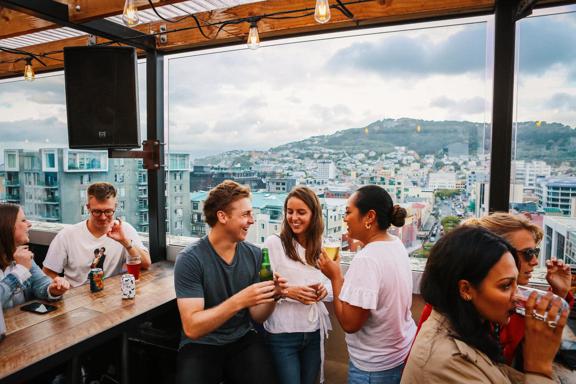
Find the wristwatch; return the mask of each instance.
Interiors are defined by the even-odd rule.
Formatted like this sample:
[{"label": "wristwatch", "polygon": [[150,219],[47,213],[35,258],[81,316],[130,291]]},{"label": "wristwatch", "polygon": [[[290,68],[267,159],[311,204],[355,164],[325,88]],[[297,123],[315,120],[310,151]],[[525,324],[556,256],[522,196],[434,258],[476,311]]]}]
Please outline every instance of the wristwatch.
[{"label": "wristwatch", "polygon": [[131,238],[130,241],[129,245],[124,248],[128,251],[133,248],[133,241]]}]

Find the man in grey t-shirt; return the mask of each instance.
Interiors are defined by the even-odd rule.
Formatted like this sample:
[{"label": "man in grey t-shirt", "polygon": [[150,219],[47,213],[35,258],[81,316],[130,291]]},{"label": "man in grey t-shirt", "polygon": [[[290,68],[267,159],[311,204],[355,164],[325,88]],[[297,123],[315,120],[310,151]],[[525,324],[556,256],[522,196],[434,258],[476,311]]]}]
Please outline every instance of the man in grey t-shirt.
[{"label": "man in grey t-shirt", "polygon": [[204,214],[211,229],[208,235],[183,250],[178,256],[175,268],[175,284],[178,306],[183,327],[183,335],[178,360],[177,383],[236,383],[267,384],[276,382],[272,361],[260,336],[253,330],[250,319],[262,323],[275,309],[275,298],[281,296],[286,286],[286,281],[276,276],[274,281],[259,282],[259,272],[262,256],[259,248],[245,241],[248,229],[254,223],[249,189],[232,181],[225,181],[211,190],[204,204]]}]

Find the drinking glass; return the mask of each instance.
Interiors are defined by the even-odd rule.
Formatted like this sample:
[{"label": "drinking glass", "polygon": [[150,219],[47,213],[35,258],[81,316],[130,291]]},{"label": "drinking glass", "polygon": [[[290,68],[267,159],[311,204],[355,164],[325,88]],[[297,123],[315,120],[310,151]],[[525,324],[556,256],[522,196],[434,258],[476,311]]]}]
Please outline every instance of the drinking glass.
[{"label": "drinking glass", "polygon": [[126,263],[127,267],[127,272],[128,274],[132,274],[136,280],[140,279],[139,278],[140,271],[141,267],[141,259],[142,258],[138,257],[129,256],[127,259]]},{"label": "drinking glass", "polygon": [[338,259],[341,243],[339,239],[332,238],[328,237],[330,238],[325,238],[323,244],[323,248],[327,254],[330,259],[334,260]]}]

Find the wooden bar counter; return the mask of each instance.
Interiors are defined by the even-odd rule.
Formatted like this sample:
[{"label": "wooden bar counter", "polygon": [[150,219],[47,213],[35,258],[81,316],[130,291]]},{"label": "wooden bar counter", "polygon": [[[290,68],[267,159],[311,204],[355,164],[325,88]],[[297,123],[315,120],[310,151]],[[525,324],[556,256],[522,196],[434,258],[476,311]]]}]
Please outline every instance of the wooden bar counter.
[{"label": "wooden bar counter", "polygon": [[152,264],[149,270],[141,272],[140,278],[136,283],[136,299],[121,299],[121,274],[104,280],[104,289],[96,293],[90,293],[89,284],[74,288],[67,292],[62,300],[50,303],[58,307],[55,311],[43,315],[21,311],[21,305],[4,312],[7,331],[5,339],[0,342],[0,379],[1,383],[17,382],[28,379],[46,370],[63,363],[121,334],[151,316],[164,312],[175,304],[175,294],[173,278],[173,263],[166,261]]}]

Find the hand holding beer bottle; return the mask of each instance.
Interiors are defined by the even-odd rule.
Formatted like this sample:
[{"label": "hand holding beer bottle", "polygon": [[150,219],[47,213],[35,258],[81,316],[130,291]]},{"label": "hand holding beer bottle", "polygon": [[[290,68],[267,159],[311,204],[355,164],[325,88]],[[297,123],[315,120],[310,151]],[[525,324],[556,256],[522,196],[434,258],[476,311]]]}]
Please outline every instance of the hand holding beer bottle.
[{"label": "hand holding beer bottle", "polygon": [[262,248],[262,260],[261,267],[259,272],[260,282],[274,280],[275,290],[274,299],[277,300],[285,296],[285,292],[287,287],[287,283],[286,279],[282,278],[278,273],[273,273],[270,262],[269,253],[268,248]]},{"label": "hand holding beer bottle", "polygon": [[259,273],[260,281],[269,281],[274,279],[274,276],[271,268],[269,256],[269,252],[268,248],[263,248],[262,251],[262,260],[261,267]]}]

